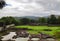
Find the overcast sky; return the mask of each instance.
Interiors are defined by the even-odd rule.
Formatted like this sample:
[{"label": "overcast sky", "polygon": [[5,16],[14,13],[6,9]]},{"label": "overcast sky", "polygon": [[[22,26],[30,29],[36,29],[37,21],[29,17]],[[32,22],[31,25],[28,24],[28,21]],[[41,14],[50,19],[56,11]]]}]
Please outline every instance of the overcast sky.
[{"label": "overcast sky", "polygon": [[51,14],[60,15],[60,0],[5,0],[8,5],[7,5],[1,10],[0,11],[0,17],[9,16],[19,16],[17,17],[22,16],[47,16]]}]

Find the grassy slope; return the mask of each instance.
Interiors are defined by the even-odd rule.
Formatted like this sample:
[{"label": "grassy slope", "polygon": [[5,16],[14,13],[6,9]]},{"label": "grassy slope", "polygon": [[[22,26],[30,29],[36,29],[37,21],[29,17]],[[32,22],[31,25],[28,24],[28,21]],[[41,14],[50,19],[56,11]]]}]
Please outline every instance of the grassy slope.
[{"label": "grassy slope", "polygon": [[[27,31],[32,34],[38,34],[38,32],[42,32],[47,34],[54,35],[54,34],[56,31],[60,31],[60,28],[58,27],[54,27],[42,26],[16,26],[16,28],[25,28],[34,29],[32,30]],[[51,29],[53,31],[44,31],[44,29]]]}]

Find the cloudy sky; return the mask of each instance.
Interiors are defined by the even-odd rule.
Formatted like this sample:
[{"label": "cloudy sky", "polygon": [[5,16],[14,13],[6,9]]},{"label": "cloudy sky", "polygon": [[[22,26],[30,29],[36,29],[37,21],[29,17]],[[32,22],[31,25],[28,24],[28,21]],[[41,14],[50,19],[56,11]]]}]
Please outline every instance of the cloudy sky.
[{"label": "cloudy sky", "polygon": [[9,5],[7,5],[1,10],[0,11],[0,17],[9,16],[19,16],[17,17],[22,16],[40,16],[38,17],[43,16],[47,16],[51,14],[60,15],[60,0],[4,0],[7,2],[5,3]]}]

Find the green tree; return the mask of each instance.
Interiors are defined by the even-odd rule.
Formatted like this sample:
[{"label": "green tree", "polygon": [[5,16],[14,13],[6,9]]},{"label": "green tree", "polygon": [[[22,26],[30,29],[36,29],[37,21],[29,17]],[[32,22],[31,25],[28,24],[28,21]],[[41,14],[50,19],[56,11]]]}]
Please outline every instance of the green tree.
[{"label": "green tree", "polygon": [[55,15],[51,15],[48,19],[48,24],[56,24],[57,22],[57,17],[56,19]]},{"label": "green tree", "polygon": [[60,16],[58,16],[57,20],[57,24],[60,24]]},{"label": "green tree", "polygon": [[13,24],[18,25],[20,23],[19,20],[18,20],[13,17],[2,17],[1,20],[3,20],[5,24],[6,25]]},{"label": "green tree", "polygon": [[42,24],[47,23],[47,18],[41,17],[40,17],[38,21],[40,21],[38,22]]},{"label": "green tree", "polygon": [[3,20],[5,25],[9,24],[9,20],[8,17],[2,17],[1,20]]},{"label": "green tree", "polygon": [[36,23],[38,21],[36,20],[32,19],[31,18],[30,23]]},{"label": "green tree", "polygon": [[2,17],[1,20],[3,20],[6,25],[8,25],[12,23],[12,18],[10,17]]},{"label": "green tree", "polygon": [[20,25],[20,21],[19,20],[14,18],[15,17],[10,17],[11,21],[11,24]]},{"label": "green tree", "polygon": [[26,18],[22,18],[21,17],[20,22],[22,25],[26,25],[30,23],[30,19]]}]

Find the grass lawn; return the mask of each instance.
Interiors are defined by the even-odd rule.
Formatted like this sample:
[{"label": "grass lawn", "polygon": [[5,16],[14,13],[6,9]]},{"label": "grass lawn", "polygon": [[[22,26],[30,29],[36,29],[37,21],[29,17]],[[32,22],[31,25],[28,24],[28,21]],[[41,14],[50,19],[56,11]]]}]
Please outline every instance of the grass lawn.
[{"label": "grass lawn", "polygon": [[[16,28],[26,28],[31,29],[33,30],[29,30],[27,31],[31,34],[38,34],[38,32],[42,32],[47,34],[54,35],[54,34],[56,31],[60,31],[60,27],[54,27],[42,26],[30,26],[26,25],[28,26],[24,25],[26,26],[16,26]],[[46,31],[43,29],[51,29],[51,31]]]}]

